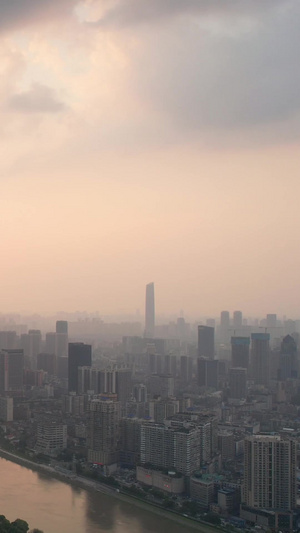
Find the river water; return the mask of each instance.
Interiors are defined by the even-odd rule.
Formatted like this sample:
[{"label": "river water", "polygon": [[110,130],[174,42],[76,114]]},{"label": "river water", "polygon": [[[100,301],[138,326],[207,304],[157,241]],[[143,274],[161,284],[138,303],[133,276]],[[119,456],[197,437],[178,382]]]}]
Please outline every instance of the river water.
[{"label": "river water", "polygon": [[45,533],[163,533],[171,529],[173,533],[195,533],[195,529],[191,529],[165,518],[126,502],[122,502],[111,496],[73,486],[53,478],[47,474],[34,471],[4,459],[0,457],[0,473],[1,477],[0,490],[0,515],[4,514],[10,521],[20,517],[29,523],[30,528],[39,528]]}]

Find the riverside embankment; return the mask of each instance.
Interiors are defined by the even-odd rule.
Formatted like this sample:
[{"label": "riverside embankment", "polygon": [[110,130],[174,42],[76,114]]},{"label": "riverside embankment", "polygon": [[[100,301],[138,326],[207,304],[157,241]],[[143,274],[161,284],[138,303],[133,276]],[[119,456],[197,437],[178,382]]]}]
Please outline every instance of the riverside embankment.
[{"label": "riverside embankment", "polygon": [[[0,457],[19,465],[24,469],[28,470],[34,478],[34,472],[38,484],[42,482],[43,489],[50,490],[55,482],[60,491],[80,495],[83,501],[92,501],[96,503],[96,507],[91,514],[94,518],[102,507],[105,499],[105,507],[104,516],[109,508],[120,509],[126,514],[129,513],[132,517],[134,523],[136,523],[142,515],[144,523],[144,516],[153,517],[146,522],[150,524],[157,519],[159,524],[164,521],[166,528],[171,527],[174,533],[180,533],[188,531],[196,530],[203,533],[213,533],[216,528],[194,521],[179,514],[168,511],[123,493],[117,491],[113,488],[87,478],[58,470],[48,465],[40,464],[2,449],[0,449]],[[80,533],[87,532],[102,532],[100,519],[97,530],[95,523],[92,528],[79,530]],[[66,504],[64,511],[65,517],[71,511]],[[63,529],[55,529],[54,533],[68,533]],[[142,533],[148,532],[143,523]],[[40,527],[47,533],[53,533],[44,528]],[[1,509],[1,513],[5,514],[5,509]],[[160,531],[157,524],[155,531]],[[6,471],[10,471],[6,464]],[[73,532],[77,532],[73,525]],[[22,470],[23,476],[27,474]],[[36,520],[33,524],[37,527]],[[82,509],[86,505],[82,503]],[[59,507],[62,503],[60,498]],[[41,492],[37,499],[40,499]],[[17,516],[22,516],[20,512]],[[135,530],[139,533],[139,528]],[[16,518],[15,515],[10,518]]]}]

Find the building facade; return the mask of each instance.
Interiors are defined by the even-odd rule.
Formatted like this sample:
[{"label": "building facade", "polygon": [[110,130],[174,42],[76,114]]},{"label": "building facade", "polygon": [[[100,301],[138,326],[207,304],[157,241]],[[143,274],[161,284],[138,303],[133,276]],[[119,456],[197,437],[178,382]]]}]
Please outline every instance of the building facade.
[{"label": "building facade", "polygon": [[244,462],[244,479],[243,500],[246,507],[263,509],[292,511],[296,505],[296,460],[297,446],[294,440],[276,435],[256,435],[245,438]]}]

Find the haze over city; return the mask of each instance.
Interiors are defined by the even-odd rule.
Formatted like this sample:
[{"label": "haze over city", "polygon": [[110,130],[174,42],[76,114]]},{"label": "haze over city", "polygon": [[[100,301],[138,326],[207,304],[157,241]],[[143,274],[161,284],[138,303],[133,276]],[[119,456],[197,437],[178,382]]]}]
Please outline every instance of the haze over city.
[{"label": "haze over city", "polygon": [[179,313],[180,308],[193,316],[218,315],[221,309],[243,309],[245,314],[265,316],[268,311],[297,318],[299,314],[299,250],[297,231],[299,220],[299,130],[300,83],[298,54],[300,37],[297,22],[300,6],[296,0],[265,1],[123,0],[112,1],[30,0],[16,2],[0,0],[1,108],[1,309],[5,312],[22,311],[47,313],[85,309],[103,314],[144,312],[144,284],[155,280],[157,313]]}]

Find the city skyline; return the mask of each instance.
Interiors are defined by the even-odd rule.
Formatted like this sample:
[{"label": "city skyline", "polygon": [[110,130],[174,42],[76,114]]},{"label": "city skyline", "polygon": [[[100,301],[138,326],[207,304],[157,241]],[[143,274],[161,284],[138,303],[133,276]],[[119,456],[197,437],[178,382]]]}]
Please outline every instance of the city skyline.
[{"label": "city skyline", "polygon": [[[0,371],[0,451],[5,489],[1,496],[0,530],[41,531],[103,532],[200,531],[300,533],[300,249],[297,232],[300,225],[300,61],[299,0],[0,0],[0,184],[1,188]],[[60,481],[68,485],[71,491],[60,489]],[[22,517],[11,523],[12,512]]]}]

